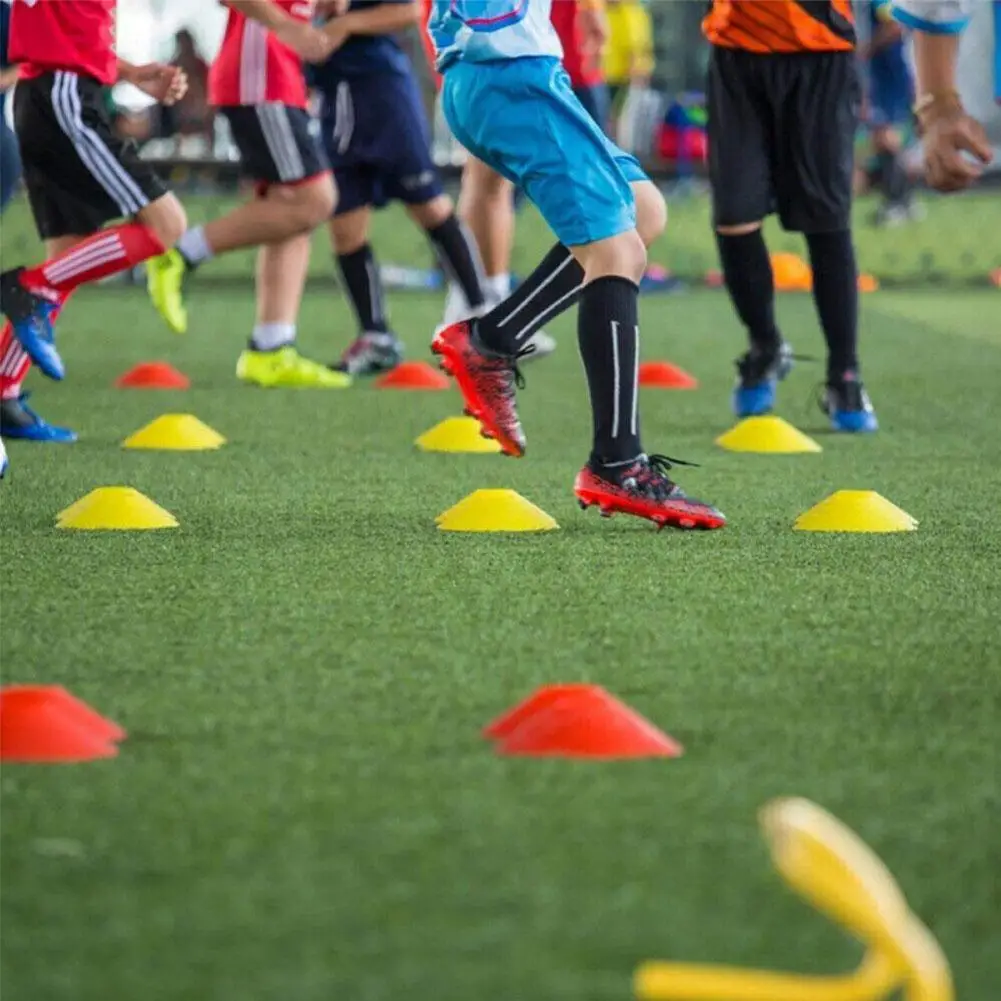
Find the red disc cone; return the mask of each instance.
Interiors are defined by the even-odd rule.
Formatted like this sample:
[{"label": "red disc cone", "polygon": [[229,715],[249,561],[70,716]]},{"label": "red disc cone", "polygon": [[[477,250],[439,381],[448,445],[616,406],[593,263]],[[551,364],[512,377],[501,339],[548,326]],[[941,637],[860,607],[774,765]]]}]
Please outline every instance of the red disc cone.
[{"label": "red disc cone", "polygon": [[65,699],[54,695],[44,687],[21,686],[0,692],[0,760],[25,763],[73,763],[113,757],[119,752],[117,746],[106,737],[106,727],[95,725],[73,709]]},{"label": "red disc cone", "polygon": [[655,361],[641,364],[639,370],[639,384],[646,387],[670,389],[694,389],[698,387],[698,382],[692,375],[671,363]]},{"label": "red disc cone", "polygon": [[418,390],[444,390],[449,388],[451,384],[447,376],[425,362],[404,362],[389,372],[378,378],[375,382],[376,387],[383,388]]},{"label": "red disc cone", "polygon": [[533,716],[550,706],[559,699],[569,696],[573,697],[592,691],[601,692],[600,686],[584,684],[547,685],[541,687],[521,702],[494,720],[484,728],[483,735],[490,739],[505,739]]},{"label": "red disc cone", "polygon": [[642,717],[601,689],[587,688],[565,694],[529,717],[497,744],[497,752],[501,754],[594,759],[614,759],[656,757],[679,757],[683,752],[681,746]]},{"label": "red disc cone", "polygon": [[119,388],[167,389],[189,389],[191,384],[189,378],[169,364],[161,362],[149,362],[139,364],[125,373],[117,379],[115,385]]}]

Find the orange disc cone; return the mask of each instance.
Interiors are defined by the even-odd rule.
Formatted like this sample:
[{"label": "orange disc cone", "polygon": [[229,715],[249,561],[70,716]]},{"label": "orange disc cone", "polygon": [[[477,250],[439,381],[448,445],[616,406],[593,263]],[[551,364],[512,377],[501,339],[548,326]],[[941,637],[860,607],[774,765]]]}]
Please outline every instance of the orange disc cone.
[{"label": "orange disc cone", "polygon": [[670,389],[694,389],[698,387],[698,382],[692,375],[670,362],[643,362],[639,368],[639,384],[646,387]]},{"label": "orange disc cone", "polygon": [[74,696],[64,687],[57,685],[11,685],[0,688],[0,699],[9,704],[10,700],[27,699],[34,697],[45,699],[56,705],[77,723],[102,740],[116,742],[126,738],[127,732],[118,724],[104,717],[81,699]]},{"label": "orange disc cone", "polygon": [[189,389],[191,384],[189,378],[169,364],[161,362],[150,362],[137,365],[119,377],[115,384],[119,388],[164,389]]},{"label": "orange disc cone", "polygon": [[530,715],[497,744],[497,752],[506,755],[547,756],[589,759],[616,759],[658,757],[678,757],[684,752],[680,745],[641,716],[600,688],[587,686],[571,686],[573,690],[564,694]]},{"label": "orange disc cone", "polygon": [[449,388],[451,384],[447,376],[425,362],[404,362],[389,372],[378,378],[375,382],[376,387],[381,388],[416,390],[444,390]]},{"label": "orange disc cone", "polygon": [[564,697],[573,697],[590,692],[601,692],[600,686],[584,684],[566,684],[539,687],[535,692],[511,709],[494,720],[484,728],[483,735],[490,739],[506,739],[525,722]]},{"label": "orange disc cone", "polygon": [[0,761],[31,763],[71,763],[109,758],[117,755],[119,749],[108,736],[108,721],[94,722],[87,713],[82,714],[63,697],[56,696],[45,686],[15,686],[0,692]]}]

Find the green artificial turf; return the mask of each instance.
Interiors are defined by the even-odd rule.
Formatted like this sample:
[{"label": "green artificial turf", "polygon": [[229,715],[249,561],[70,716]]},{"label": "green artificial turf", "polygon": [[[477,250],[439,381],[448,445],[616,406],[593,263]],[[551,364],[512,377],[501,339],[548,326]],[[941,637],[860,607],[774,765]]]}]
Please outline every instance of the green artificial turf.
[{"label": "green artificial turf", "polygon": [[[650,525],[579,512],[570,485],[588,450],[589,414],[569,316],[553,325],[561,350],[529,368],[521,406],[530,444],[526,459],[418,454],[412,439],[461,406],[455,392],[410,394],[360,388],[331,393],[253,391],[235,383],[232,366],[253,318],[251,291],[204,290],[192,293],[193,329],[185,339],[164,333],[140,292],[84,291],[65,314],[62,337],[70,378],[61,386],[35,381],[37,408],[81,432],[74,447],[11,444],[12,473],[0,488],[3,675],[6,681],[62,683],[130,731],[118,760],[70,767],[6,766],[2,784],[3,1001],[626,1001],[633,966],[649,956],[833,973],[856,963],[860,949],[790,894],[772,871],[756,830],[755,811],[773,795],[804,794],[836,812],[879,850],[951,957],[962,1001],[993,1001],[1001,978],[998,853],[1001,564],[998,375],[1001,368],[1001,298],[997,292],[877,294],[864,299],[865,372],[885,429],[870,439],[826,435],[811,399],[822,368],[802,363],[782,389],[780,413],[823,444],[823,454],[774,458],[721,452],[712,440],[729,425],[728,396],[740,336],[722,292],[643,299],[643,356],[674,360],[702,380],[698,392],[643,392],[646,447],[703,464],[679,473],[684,486],[725,510],[731,526],[717,534],[656,533]],[[540,684],[600,682],[686,745],[680,761],[585,763],[497,758],[479,728]],[[134,485],[178,516],[180,530],[144,534],[68,533],[53,529],[54,513],[98,485]],[[477,487],[512,487],[554,515],[562,531],[531,537],[442,535],[433,517]],[[873,488],[921,520],[918,533],[882,537],[793,533],[792,519],[837,488]],[[122,437],[170,411],[193,413],[230,439],[219,453],[165,454],[121,450]],[[332,358],[350,336],[349,308],[332,294],[310,294],[303,311],[303,347]],[[167,358],[195,380],[190,392],[118,392],[111,380],[137,361]],[[392,305],[413,357],[422,357],[441,306],[435,297],[399,295]],[[823,354],[808,297],[781,299],[782,326],[800,352]]]}]

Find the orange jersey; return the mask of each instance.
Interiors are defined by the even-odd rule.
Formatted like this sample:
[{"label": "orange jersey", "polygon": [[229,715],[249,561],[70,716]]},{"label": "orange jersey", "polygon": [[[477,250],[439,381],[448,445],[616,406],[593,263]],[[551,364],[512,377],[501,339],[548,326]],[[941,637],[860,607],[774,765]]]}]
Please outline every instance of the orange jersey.
[{"label": "orange jersey", "polygon": [[707,39],[714,45],[757,53],[788,53],[808,51],[844,51],[854,49],[856,40],[851,0],[719,0],[713,0],[711,9],[703,22],[703,31]]}]

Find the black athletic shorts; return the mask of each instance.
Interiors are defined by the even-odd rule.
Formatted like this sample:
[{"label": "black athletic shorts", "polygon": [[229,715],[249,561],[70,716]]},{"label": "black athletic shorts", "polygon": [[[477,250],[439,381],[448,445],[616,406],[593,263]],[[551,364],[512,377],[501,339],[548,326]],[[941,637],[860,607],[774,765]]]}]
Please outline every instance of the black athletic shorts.
[{"label": "black athletic shorts", "polygon": [[805,233],[839,231],[850,227],[853,180],[854,145],[860,107],[860,88],[854,52],[808,52],[788,54],[760,54],[712,46],[707,93],[709,164],[715,226],[729,226],[758,221],[776,211],[785,229]]},{"label": "black athletic shorts", "polygon": [[233,139],[240,153],[243,173],[264,188],[270,185],[295,185],[330,170],[326,156],[311,128],[311,117],[306,110],[278,103],[267,103],[251,106],[227,106],[219,109],[229,121]]},{"label": "black athletic shorts", "polygon": [[23,174],[36,226],[43,240],[72,235],[86,236],[100,229],[109,221],[137,215],[145,206],[163,196],[168,190],[150,165],[139,158],[137,145],[116,136],[105,103],[103,86],[94,79],[62,70],[17,83],[14,95],[14,121],[23,163]]}]

